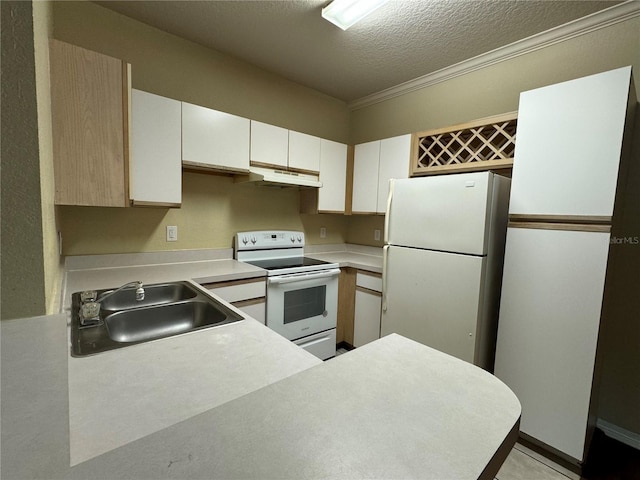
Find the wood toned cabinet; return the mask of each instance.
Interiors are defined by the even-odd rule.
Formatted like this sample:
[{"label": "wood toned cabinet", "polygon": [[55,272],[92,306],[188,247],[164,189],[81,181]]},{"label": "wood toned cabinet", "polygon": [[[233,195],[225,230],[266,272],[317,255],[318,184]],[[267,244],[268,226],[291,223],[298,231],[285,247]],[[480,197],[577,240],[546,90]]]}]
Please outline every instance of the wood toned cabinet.
[{"label": "wood toned cabinet", "polygon": [[360,144],[355,146],[352,206],[352,212],[362,214],[384,214],[386,210],[386,203],[388,195],[389,182],[390,178],[408,178],[409,172],[411,149],[411,134],[394,137]]},{"label": "wood toned cabinet", "polygon": [[248,173],[249,169],[250,129],[250,120],[242,117],[200,106],[182,102],[182,156],[183,166],[193,169],[219,171],[234,173]]},{"label": "wood toned cabinet", "polygon": [[181,153],[181,102],[138,90],[132,89],[131,98],[131,148],[130,171],[130,196],[132,205],[151,206],[165,206],[176,207],[181,205],[182,168]]},{"label": "wood toned cabinet", "polygon": [[128,206],[128,155],[129,65],[121,60],[52,39],[50,46],[51,90],[55,188],[55,203],[59,205],[74,205],[120,207]]},{"label": "wood toned cabinet", "polygon": [[355,348],[380,338],[381,307],[382,293],[382,280],[380,274],[365,271],[352,268],[342,268],[339,281],[337,344],[343,342]]},{"label": "wood toned cabinet", "polygon": [[202,286],[261,323],[266,324],[266,281],[264,277],[205,284]]}]

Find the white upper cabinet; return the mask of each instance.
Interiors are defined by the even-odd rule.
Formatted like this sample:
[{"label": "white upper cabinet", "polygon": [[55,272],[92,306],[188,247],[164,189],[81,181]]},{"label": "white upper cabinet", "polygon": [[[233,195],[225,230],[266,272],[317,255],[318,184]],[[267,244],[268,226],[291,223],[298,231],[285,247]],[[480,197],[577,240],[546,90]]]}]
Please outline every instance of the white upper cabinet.
[{"label": "white upper cabinet", "polygon": [[355,146],[352,208],[353,213],[385,213],[389,187],[389,180],[393,178],[397,179],[408,178],[409,174],[411,142],[411,134],[399,136],[360,144]]},{"label": "white upper cabinet", "polygon": [[377,197],[380,142],[380,140],[360,144],[355,146],[354,159],[352,209],[352,213],[375,213],[377,208]]},{"label": "white upper cabinet", "polygon": [[318,173],[320,169],[321,143],[321,138],[294,131],[289,131],[289,156],[288,167],[291,169]]},{"label": "white upper cabinet", "polygon": [[386,213],[387,201],[389,190],[389,179],[405,179],[409,177],[411,145],[411,134],[399,136],[381,140],[380,145],[380,159],[378,175],[377,206],[376,212],[382,214]]},{"label": "white upper cabinet", "polygon": [[244,173],[248,172],[249,167],[250,133],[250,120],[245,118],[203,107],[183,102],[182,107],[182,159],[184,165],[199,168],[206,168]]},{"label": "white upper cabinet", "polygon": [[287,129],[251,120],[251,135],[250,146],[251,144],[250,157],[251,163],[261,164],[286,168],[288,167],[289,133]]},{"label": "white upper cabinet", "polygon": [[321,144],[320,173],[319,178],[322,184],[318,191],[318,211],[343,213],[345,209],[346,185],[347,155],[347,145],[328,140],[322,139]]},{"label": "white upper cabinet", "polygon": [[627,108],[630,99],[631,67],[626,67],[522,93],[520,97],[516,143],[509,213],[525,215],[531,214],[569,216],[611,216],[613,211]]},{"label": "white upper cabinet", "polygon": [[131,104],[131,145],[130,168],[130,198],[133,205],[148,205],[179,206],[181,202],[181,171],[182,167],[181,156],[181,102],[138,90],[132,89]]}]

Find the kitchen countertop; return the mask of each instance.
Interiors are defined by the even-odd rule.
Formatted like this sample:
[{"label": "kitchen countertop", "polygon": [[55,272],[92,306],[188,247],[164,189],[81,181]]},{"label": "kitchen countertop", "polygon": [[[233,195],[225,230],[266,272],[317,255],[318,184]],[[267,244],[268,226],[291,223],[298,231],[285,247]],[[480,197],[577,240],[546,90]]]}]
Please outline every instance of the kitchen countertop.
[{"label": "kitchen countertop", "polygon": [[[313,366],[299,365],[301,371],[278,381],[273,378],[264,382],[265,386],[138,439],[74,466],[70,466],[69,392],[70,376],[66,315],[2,321],[2,479],[48,478],[133,478],[137,479],[182,478],[492,478],[516,441],[521,407],[513,393],[495,377],[472,365],[402,337],[391,335],[333,359]],[[248,320],[210,330],[245,338],[242,323],[264,344],[254,354],[263,359],[264,347],[280,351],[277,370],[297,355],[261,324]],[[209,362],[214,357],[201,358],[208,347],[202,331],[152,342],[154,351],[170,356],[176,349],[196,361]],[[178,368],[165,371],[146,386],[147,390],[127,399],[135,405],[153,400],[160,404],[173,393],[162,385],[177,385],[183,372]],[[226,355],[238,355],[236,362],[224,357],[218,351],[229,367],[201,380],[210,389],[256,376],[242,372],[242,362],[251,361],[251,354],[227,351]],[[181,350],[187,343],[192,347],[189,352]],[[100,378],[101,370],[94,370],[94,378]]]},{"label": "kitchen countertop", "polygon": [[[63,312],[70,306],[70,295],[75,292],[92,289],[114,288],[130,281],[139,280],[146,284],[160,283],[168,281],[191,280],[201,284],[262,277],[266,277],[267,271],[261,268],[232,259],[233,250],[229,249],[218,250],[162,252],[142,254],[129,254],[97,255],[74,258],[70,256],[66,271],[61,303]],[[306,248],[305,255],[317,259],[337,263],[342,267],[351,267],[378,273],[382,273],[382,250],[378,248],[354,245],[337,245],[335,246],[310,246]]]},{"label": "kitchen countertop", "polygon": [[340,267],[349,267],[376,273],[382,273],[382,248],[356,245],[346,244],[342,245],[318,245],[305,247],[305,256],[317,259],[339,264]]}]

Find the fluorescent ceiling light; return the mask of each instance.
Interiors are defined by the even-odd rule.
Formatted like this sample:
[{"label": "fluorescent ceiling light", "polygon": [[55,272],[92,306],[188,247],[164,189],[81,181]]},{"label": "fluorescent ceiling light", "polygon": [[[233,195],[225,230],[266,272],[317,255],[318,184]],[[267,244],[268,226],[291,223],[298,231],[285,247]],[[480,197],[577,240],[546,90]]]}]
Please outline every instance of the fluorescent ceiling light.
[{"label": "fluorescent ceiling light", "polygon": [[390,0],[333,0],[328,6],[322,9],[322,17],[344,30],[350,27]]}]

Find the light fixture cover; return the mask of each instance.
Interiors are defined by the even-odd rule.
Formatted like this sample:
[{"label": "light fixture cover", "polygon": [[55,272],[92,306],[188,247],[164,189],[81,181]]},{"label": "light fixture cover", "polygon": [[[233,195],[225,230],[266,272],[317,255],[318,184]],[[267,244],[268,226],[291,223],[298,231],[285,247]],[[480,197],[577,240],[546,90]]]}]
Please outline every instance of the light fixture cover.
[{"label": "light fixture cover", "polygon": [[345,30],[359,21],[390,0],[333,0],[328,6],[322,9],[322,17],[334,24],[343,30]]}]

